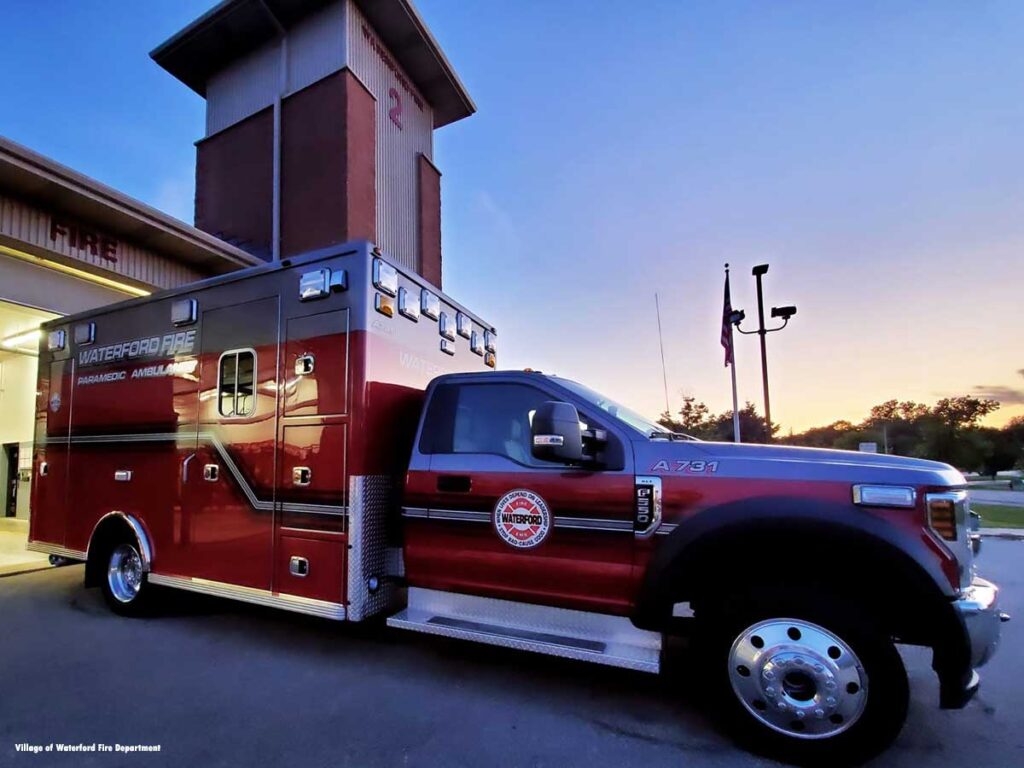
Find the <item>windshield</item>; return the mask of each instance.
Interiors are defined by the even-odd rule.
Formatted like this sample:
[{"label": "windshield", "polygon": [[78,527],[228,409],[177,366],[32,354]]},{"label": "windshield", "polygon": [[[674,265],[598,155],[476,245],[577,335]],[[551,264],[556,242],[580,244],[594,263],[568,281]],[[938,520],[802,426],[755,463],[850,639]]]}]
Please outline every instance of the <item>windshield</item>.
[{"label": "windshield", "polygon": [[574,381],[557,377],[552,377],[560,384],[600,409],[648,436],[663,435],[667,437],[672,434],[670,431],[630,409],[591,389]]}]

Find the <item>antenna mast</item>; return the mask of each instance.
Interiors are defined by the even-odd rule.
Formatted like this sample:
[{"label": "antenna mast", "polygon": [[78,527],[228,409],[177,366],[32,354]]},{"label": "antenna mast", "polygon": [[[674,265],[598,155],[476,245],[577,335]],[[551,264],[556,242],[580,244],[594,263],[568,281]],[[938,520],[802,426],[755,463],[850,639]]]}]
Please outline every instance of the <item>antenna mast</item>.
[{"label": "antenna mast", "polygon": [[667,372],[666,368],[662,332],[662,327],[660,315],[660,305],[657,291],[655,294],[656,304],[656,309],[661,357],[661,361],[663,370],[663,381],[665,401],[665,413],[670,414],[670,409],[667,385]]}]

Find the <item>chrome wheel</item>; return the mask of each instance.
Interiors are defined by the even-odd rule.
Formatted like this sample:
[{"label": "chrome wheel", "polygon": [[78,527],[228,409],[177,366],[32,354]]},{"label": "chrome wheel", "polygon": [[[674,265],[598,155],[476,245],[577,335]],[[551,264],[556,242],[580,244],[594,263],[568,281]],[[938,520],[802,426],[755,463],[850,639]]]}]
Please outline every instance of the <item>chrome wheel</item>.
[{"label": "chrome wheel", "polygon": [[835,736],[853,726],[863,713],[868,698],[868,680],[863,666],[851,647],[839,637],[820,626],[806,621],[780,618],[759,622],[744,630],[732,645],[729,656],[730,681],[735,694],[753,717],[774,731],[799,739],[825,739]]},{"label": "chrome wheel", "polygon": [[135,547],[129,544],[120,544],[113,551],[110,558],[107,578],[110,591],[116,600],[126,604],[132,602],[138,594],[142,584],[143,573],[141,557]]}]

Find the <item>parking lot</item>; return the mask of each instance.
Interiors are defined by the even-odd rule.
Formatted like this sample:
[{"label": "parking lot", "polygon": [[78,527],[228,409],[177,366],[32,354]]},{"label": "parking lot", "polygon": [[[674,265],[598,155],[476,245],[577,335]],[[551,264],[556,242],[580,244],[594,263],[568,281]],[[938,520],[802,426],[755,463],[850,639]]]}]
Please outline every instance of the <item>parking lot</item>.
[{"label": "parking lot", "polygon": [[[84,590],[81,565],[0,578],[0,765],[70,765],[453,766],[742,766],[771,764],[736,749],[701,713],[702,692],[687,689],[685,674],[652,676],[372,627],[351,626],[196,596],[176,594],[160,617],[143,620],[120,619],[107,611],[98,590]],[[905,654],[913,685],[912,715],[898,743],[876,763],[888,766],[1004,766],[1024,763],[1024,665],[1021,653],[1021,620],[1004,625],[1003,647],[984,672],[981,694],[964,712],[938,711],[936,688],[927,653],[912,649]],[[984,573],[1002,585],[1005,610],[1024,616],[1024,542],[987,540],[981,560]],[[17,753],[16,743],[45,745],[53,742],[160,745],[160,753]]]}]

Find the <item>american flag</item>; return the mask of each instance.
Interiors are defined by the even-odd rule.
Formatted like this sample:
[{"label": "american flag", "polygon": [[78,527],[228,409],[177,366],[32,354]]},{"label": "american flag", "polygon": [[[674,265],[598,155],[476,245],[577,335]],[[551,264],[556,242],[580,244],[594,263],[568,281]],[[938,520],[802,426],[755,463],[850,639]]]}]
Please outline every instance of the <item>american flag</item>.
[{"label": "american flag", "polygon": [[727,268],[726,272],[724,292],[724,302],[721,335],[721,343],[725,351],[724,358],[724,365],[727,367],[734,362],[734,355],[732,325],[730,319],[733,311],[731,304],[729,278],[729,273]]}]

